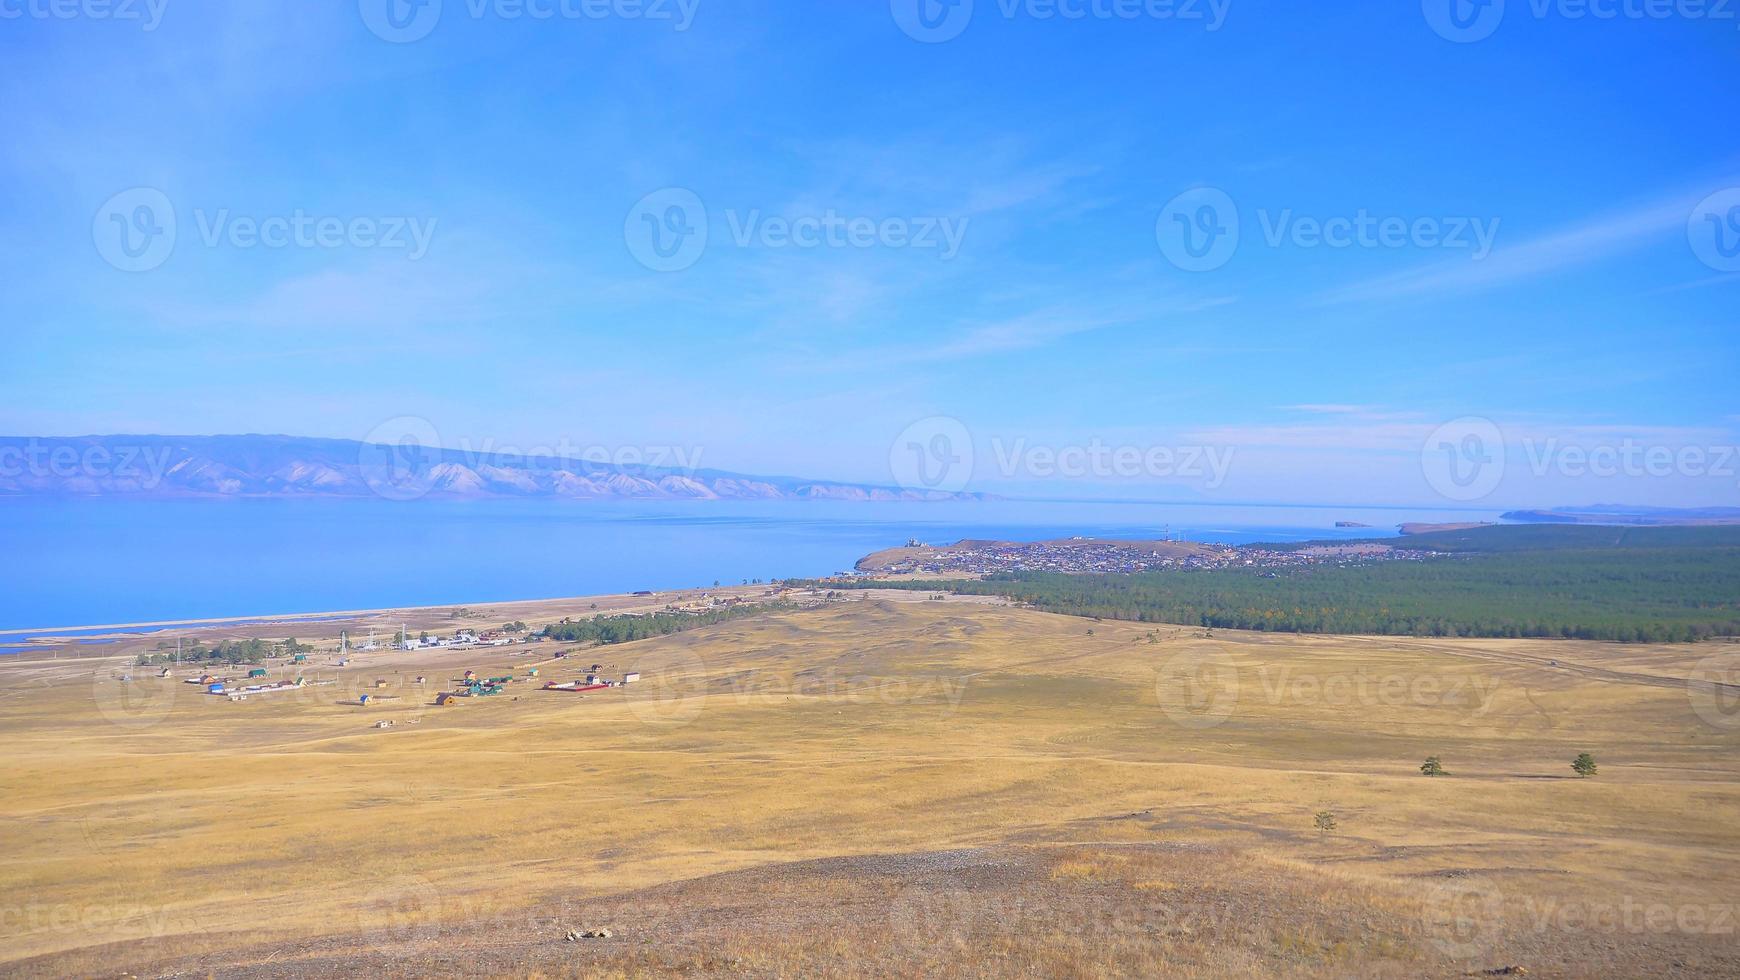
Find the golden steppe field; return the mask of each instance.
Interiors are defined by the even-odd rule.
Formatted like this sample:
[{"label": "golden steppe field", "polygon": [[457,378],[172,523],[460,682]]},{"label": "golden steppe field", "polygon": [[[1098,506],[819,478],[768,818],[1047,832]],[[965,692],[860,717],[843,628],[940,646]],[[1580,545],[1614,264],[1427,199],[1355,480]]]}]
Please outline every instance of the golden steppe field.
[{"label": "golden steppe field", "polygon": [[[120,653],[15,660],[0,667],[0,817],[0,976],[708,975],[747,976],[1535,976],[1740,976],[1740,725],[1726,688],[1699,680],[1739,647],[1270,635],[1091,621],[982,602],[903,593],[853,593],[849,598],[623,645],[579,651],[497,697],[431,704],[466,669],[519,675],[563,646],[362,654],[340,671],[323,652],[301,673],[331,683],[235,702],[139,667],[128,682]],[[571,679],[591,662],[644,673],[640,684],[582,696],[537,690],[542,681]],[[1600,773],[1579,779],[1568,765],[1583,750],[1595,754]],[[331,650],[336,624],[296,628]],[[1450,774],[1428,779],[1418,767],[1435,754]]]}]

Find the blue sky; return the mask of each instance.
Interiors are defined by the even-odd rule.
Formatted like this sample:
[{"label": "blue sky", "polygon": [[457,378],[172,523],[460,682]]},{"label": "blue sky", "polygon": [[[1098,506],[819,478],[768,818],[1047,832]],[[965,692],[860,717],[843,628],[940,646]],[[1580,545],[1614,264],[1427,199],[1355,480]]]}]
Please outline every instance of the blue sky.
[{"label": "blue sky", "polygon": [[[1488,37],[1446,39],[1422,3],[1125,5],[1134,15],[1045,16],[1048,0],[979,0],[925,41],[907,1],[817,4],[700,1],[569,6],[535,19],[513,0],[446,0],[396,39],[377,0],[304,5],[137,0],[134,19],[95,3],[49,17],[45,0],[0,1],[0,96],[5,355],[0,361],[0,431],[10,434],[277,432],[363,439],[404,416],[426,420],[449,446],[687,446],[713,467],[888,483],[912,434],[965,433],[971,489],[1056,495],[1394,504],[1444,502],[1429,457],[1488,419],[1504,440],[1504,478],[1470,504],[1740,503],[1740,482],[1715,457],[1740,440],[1740,277],[1727,252],[1740,200],[1740,16],[1577,17],[1573,6],[1511,0]],[[1184,475],[1174,463],[1060,473],[1031,451],[1094,447],[1222,451],[1233,460],[1220,476]],[[1237,248],[1194,270],[1168,250],[1211,188],[1240,233]],[[174,248],[133,272],[110,238],[136,214],[140,188],[173,212]],[[699,204],[707,245],[664,272],[638,236],[669,216],[673,188]],[[1559,458],[1564,448],[1710,450],[1704,462],[1599,477]],[[248,224],[302,217],[342,225],[332,242],[254,243]],[[1318,243],[1314,224],[1363,216],[1407,229],[1395,242]],[[791,245],[778,222],[835,219],[875,228],[866,240]]]}]

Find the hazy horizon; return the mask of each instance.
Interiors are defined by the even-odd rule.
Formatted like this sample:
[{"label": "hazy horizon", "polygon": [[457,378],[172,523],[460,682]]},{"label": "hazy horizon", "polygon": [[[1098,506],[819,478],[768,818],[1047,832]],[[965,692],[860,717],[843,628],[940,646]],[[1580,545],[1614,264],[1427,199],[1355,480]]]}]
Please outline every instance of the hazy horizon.
[{"label": "hazy horizon", "polygon": [[[1740,269],[1740,149],[1731,130],[1733,23],[1714,17],[1598,19],[1520,5],[1467,29],[1411,6],[1302,11],[1272,4],[1200,4],[1167,15],[1054,17],[1023,3],[956,7],[939,28],[896,3],[815,15],[773,3],[537,18],[510,4],[425,5],[397,28],[368,3],[291,11],[182,1],[133,9],[156,19],[23,17],[0,37],[11,72],[0,173],[19,192],[0,204],[10,356],[0,361],[0,432],[271,432],[362,440],[412,423],[455,445],[678,447],[727,470],[865,483],[907,483],[900,466],[942,466],[971,448],[970,489],[990,493],[1188,494],[1223,499],[1544,505],[1592,500],[1704,507],[1740,497],[1739,422],[1727,380],[1740,364],[1733,323]],[[1132,459],[1059,472],[1052,455],[1104,448]],[[1222,478],[1181,465],[1187,452],[1233,457]],[[1430,470],[1460,467],[1447,495]],[[1475,472],[1502,454],[1503,474]]]}]

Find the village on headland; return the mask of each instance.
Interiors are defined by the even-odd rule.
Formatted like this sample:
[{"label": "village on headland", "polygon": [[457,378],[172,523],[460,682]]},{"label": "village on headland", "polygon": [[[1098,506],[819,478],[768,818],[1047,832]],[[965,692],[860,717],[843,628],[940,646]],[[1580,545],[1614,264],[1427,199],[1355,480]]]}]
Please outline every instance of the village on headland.
[{"label": "village on headland", "polygon": [[[333,704],[364,708],[397,702],[443,707],[523,691],[584,695],[613,692],[639,681],[642,673],[596,654],[610,646],[763,613],[868,597],[863,588],[883,579],[896,589],[916,578],[978,578],[1015,573],[1092,574],[1242,568],[1275,575],[1284,569],[1360,565],[1377,562],[1444,560],[1443,554],[1379,541],[1315,542],[1274,545],[1236,545],[1178,540],[1118,540],[1081,537],[1028,542],[977,540],[937,546],[916,540],[866,556],[851,570],[816,580],[751,580],[739,585],[564,599],[494,603],[484,607],[444,606],[150,625],[150,647],[136,627],[113,626],[114,633],[37,637],[31,642],[52,644],[29,659],[103,658],[116,665],[111,677],[122,685],[178,680],[213,698],[234,702],[333,687]],[[987,595],[969,601],[1001,601]],[[310,643],[295,636],[318,634]]]},{"label": "village on headland", "polygon": [[1066,539],[1024,542],[967,539],[948,545],[932,545],[914,539],[902,547],[879,551],[857,562],[859,574],[882,576],[929,575],[952,576],[980,576],[1021,572],[1050,572],[1070,574],[1122,574],[1161,570],[1202,570],[1232,568],[1280,569],[1332,565],[1341,566],[1386,561],[1420,561],[1441,557],[1438,553],[1377,542],[1311,543],[1294,546],[1238,545],[1170,540],[1138,541],[1074,537]]},{"label": "village on headland", "polygon": [[[471,670],[449,677],[424,674],[363,679],[373,692],[408,685],[442,706],[456,699],[494,696],[536,680],[544,691],[607,691],[633,680],[604,675],[602,663],[568,677],[569,657],[579,651],[682,630],[772,609],[797,608],[863,596],[862,587],[878,580],[977,578],[1014,573],[1113,574],[1161,570],[1282,569],[1444,559],[1441,553],[1376,541],[1320,542],[1280,545],[1240,545],[1172,539],[1126,540],[1080,537],[1026,542],[969,539],[941,546],[915,540],[865,556],[850,570],[814,580],[754,580],[705,588],[488,604],[484,607],[441,606],[94,628],[30,636],[36,658],[127,656],[115,679],[173,675],[211,695],[238,701],[313,686],[359,686],[352,673],[390,666],[398,670],[432,656],[479,655],[517,665],[517,671],[498,670],[481,679]],[[360,706],[399,696],[360,691],[351,700]],[[318,637],[308,643],[294,637],[312,632]]]},{"label": "village on headland", "polygon": [[[1237,564],[1269,566],[1357,562],[1416,557],[1412,552],[1383,545],[1320,545],[1289,551],[1178,541],[1110,541],[1082,537],[1063,541],[1017,542],[966,541],[936,548],[916,541],[865,557],[851,570],[818,580],[748,580],[741,585],[491,604],[395,609],[179,624],[173,640],[163,628],[148,640],[122,626],[112,635],[54,640],[53,656],[112,658],[111,681],[123,686],[180,682],[215,700],[237,703],[294,693],[351,708],[448,707],[485,699],[517,700],[519,694],[611,695],[642,680],[635,666],[611,663],[605,652],[614,645],[764,613],[868,598],[863,590],[834,591],[846,581],[860,586],[919,574],[961,578],[1013,571],[1108,572],[1159,568],[1212,569]],[[379,729],[420,720],[414,715],[376,720]],[[989,597],[961,597],[962,602],[1002,601]]]}]

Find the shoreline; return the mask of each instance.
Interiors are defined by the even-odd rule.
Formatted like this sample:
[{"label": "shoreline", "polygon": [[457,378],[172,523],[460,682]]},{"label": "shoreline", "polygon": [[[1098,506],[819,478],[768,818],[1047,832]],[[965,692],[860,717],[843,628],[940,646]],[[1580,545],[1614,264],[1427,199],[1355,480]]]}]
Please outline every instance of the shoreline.
[{"label": "shoreline", "polygon": [[[70,648],[85,648],[95,656],[114,646],[157,639],[170,630],[191,634],[244,630],[261,638],[279,635],[272,627],[287,626],[330,627],[333,635],[349,631],[358,642],[356,624],[391,629],[404,625],[413,631],[456,625],[476,625],[496,618],[554,620],[567,616],[655,611],[671,604],[693,601],[704,596],[744,598],[774,594],[780,587],[768,583],[658,590],[642,595],[631,593],[606,593],[552,598],[390,607],[261,616],[218,617],[145,623],[60,627],[61,635],[43,635],[43,630],[0,630],[0,646],[29,644],[34,648],[10,654],[1,663],[63,653]],[[471,615],[457,619],[451,614],[465,609]]]},{"label": "shoreline", "polygon": [[[128,622],[0,628],[0,647],[40,643],[61,647],[72,641],[110,641],[147,637],[173,630],[198,631],[225,629],[336,625],[363,619],[423,619],[432,613],[445,612],[453,619],[458,611],[484,609],[521,610],[529,614],[586,602],[592,612],[603,602],[616,609],[640,604],[631,600],[665,597],[675,600],[712,593],[738,595],[776,588],[777,578],[754,584],[697,586],[646,590],[640,593],[607,592],[529,599],[476,600],[344,609],[148,620]],[[914,553],[964,553],[983,546],[1048,546],[1054,550],[1092,549],[1134,553],[1159,549],[1187,554],[1223,549],[1242,550],[1259,545],[1254,542],[1239,543],[1181,538],[1161,540],[1096,535],[1023,541],[966,538],[945,546],[916,543],[869,552],[854,563],[857,570],[872,577],[902,570],[887,566],[890,559]],[[1645,527],[1618,525],[1471,522],[1446,524],[1418,522],[1401,524],[1396,535],[1349,536],[1337,546],[1362,545],[1385,548],[1406,548],[1410,539],[1462,531],[1560,528],[1587,531],[1600,527],[1653,533],[1675,527],[1711,528],[1707,525],[1668,525]],[[1332,534],[1318,540],[1333,546],[1338,539]],[[9,655],[36,651],[17,650]]]},{"label": "shoreline", "polygon": [[[1171,534],[1209,543],[1341,537],[1349,532],[1328,527],[1328,515],[1386,525],[1403,516],[1424,520],[1450,517],[1449,512],[1406,509],[1384,512],[1344,506],[1262,504],[1259,509],[1177,504],[1006,501],[985,505],[920,507],[819,501],[797,503],[745,501],[698,508],[645,501],[628,508],[606,506],[555,511],[511,501],[499,507],[394,511],[428,524],[427,539],[381,563],[366,514],[355,525],[348,509],[312,508],[305,516],[217,517],[202,508],[164,517],[169,536],[154,531],[123,542],[104,532],[120,518],[75,523],[66,536],[21,513],[8,526],[28,549],[58,549],[57,559],[42,570],[16,569],[8,579],[12,601],[0,622],[0,646],[71,633],[160,631],[268,620],[301,625],[311,618],[362,615],[387,607],[418,610],[492,593],[505,603],[652,588],[679,588],[759,576],[820,578],[845,570],[869,553],[913,538],[944,541],[975,538],[1042,539],[1071,533],[1141,541]],[[188,533],[217,553],[251,556],[308,552],[331,557],[332,571],[313,567],[305,556],[272,570],[216,570],[180,544]],[[166,577],[180,588],[174,592],[144,585]],[[403,575],[393,567],[398,559],[411,563]],[[590,516],[546,520],[553,513]],[[481,544],[479,558],[462,551]],[[1374,527],[1359,534],[1392,534]]]},{"label": "shoreline", "polygon": [[[523,605],[537,603],[588,601],[633,595],[629,593],[605,593],[594,595],[494,601],[451,602],[417,606],[396,606],[362,609],[216,617],[131,623],[0,629],[0,637],[101,630],[118,632],[144,630],[158,631],[178,627],[197,629],[218,626],[245,626],[305,622],[309,623],[334,622],[367,616],[398,612],[413,613],[477,606]],[[45,636],[44,639],[68,639],[68,636]],[[695,590],[661,590],[672,594]]]}]

